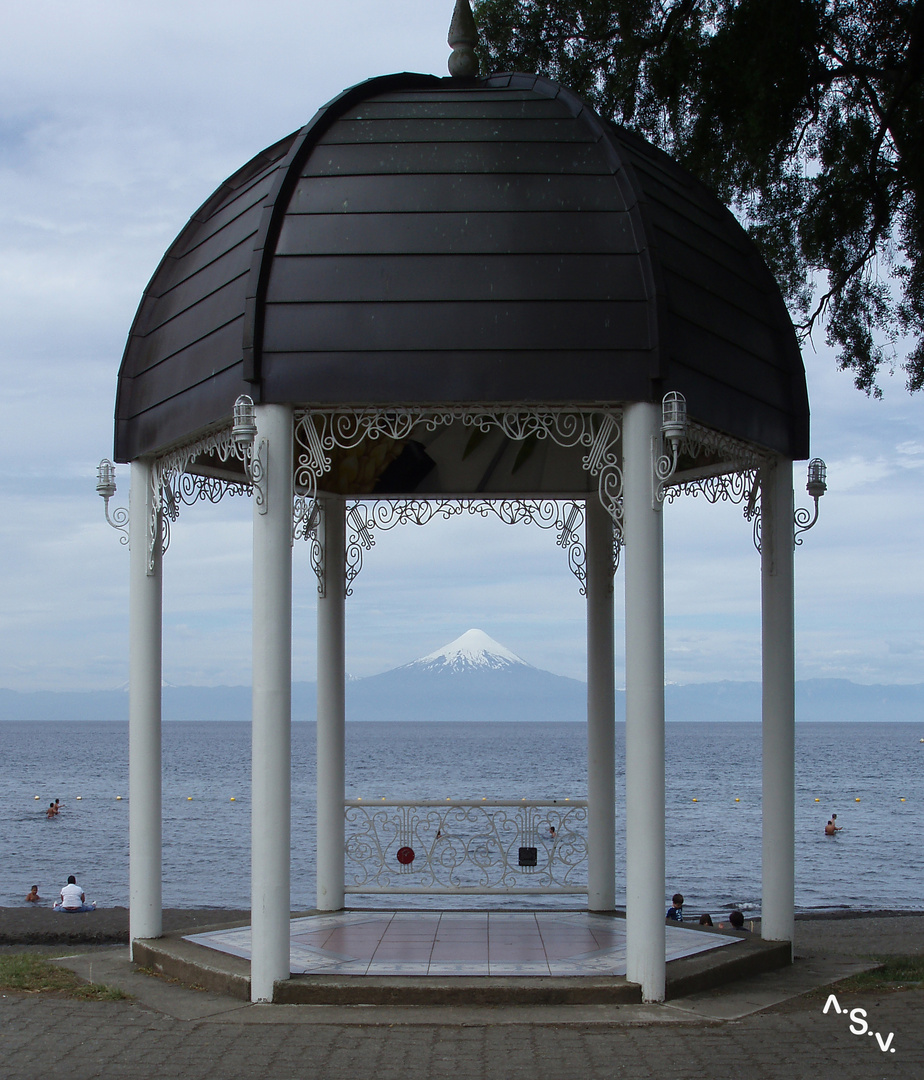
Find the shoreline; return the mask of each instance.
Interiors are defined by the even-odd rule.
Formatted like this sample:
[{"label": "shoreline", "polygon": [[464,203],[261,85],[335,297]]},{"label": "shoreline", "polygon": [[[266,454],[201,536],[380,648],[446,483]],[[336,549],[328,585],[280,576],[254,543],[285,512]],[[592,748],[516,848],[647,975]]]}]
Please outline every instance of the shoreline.
[{"label": "shoreline", "polygon": [[[127,907],[99,908],[93,912],[69,915],[56,912],[50,907],[33,907],[24,905],[15,907],[0,907],[0,946],[31,946],[112,945],[128,943],[129,925],[129,912]],[[805,927],[805,935],[797,933],[796,937],[815,936],[818,930],[817,924],[836,924],[857,923],[862,930],[862,923],[874,920],[902,920],[914,918],[924,920],[924,910],[877,909],[873,910],[823,909],[796,913],[796,923],[816,924],[813,928]],[[163,913],[163,928],[165,932],[184,930],[198,930],[215,925],[249,922],[250,909],[209,908],[166,908]],[[292,911],[293,916],[311,913]]]}]

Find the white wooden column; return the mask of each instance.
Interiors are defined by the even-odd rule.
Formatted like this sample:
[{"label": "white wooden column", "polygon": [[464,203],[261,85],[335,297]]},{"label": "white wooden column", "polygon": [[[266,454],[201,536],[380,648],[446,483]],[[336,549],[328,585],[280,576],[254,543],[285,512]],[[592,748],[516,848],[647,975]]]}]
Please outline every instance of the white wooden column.
[{"label": "white wooden column", "polygon": [[293,420],[290,406],[262,405],[256,407],[255,476],[253,542],[253,705],[252,728],[252,928],[251,1001],[272,1001],[274,983],[290,975],[291,693],[291,615],[293,499]]},{"label": "white wooden column", "polygon": [[782,458],[761,471],[762,673],[762,733],[763,755],[762,797],[763,813],[762,838],[762,909],[761,932],[763,939],[792,942],[794,933],[794,813],[795,708],[793,510],[792,461]]},{"label": "white wooden column", "polygon": [[319,597],[317,613],[317,909],[327,911],[341,910],[344,905],[344,872],[345,710],[345,500],[330,495],[322,500],[322,539],[324,559],[324,595]]},{"label": "white wooden column", "polygon": [[625,408],[623,432],[624,550],[626,613],[626,795],[627,979],[641,985],[643,1001],[661,1001],[665,992],[665,817],[663,545],[661,505],[654,500],[652,441],[660,432],[660,408],[647,403],[632,403]]},{"label": "white wooden column", "polygon": [[162,747],[161,728],[162,674],[162,555],[158,521],[154,525],[156,537],[152,553],[153,494],[151,461],[139,460],[131,463],[130,512],[129,726],[129,831],[130,941],[159,937],[162,933]]},{"label": "white wooden column", "polygon": [[615,674],[614,669],[613,520],[595,495],[585,502],[586,589],[587,593],[587,737],[588,759],[588,906],[590,910],[611,911],[615,906]]}]

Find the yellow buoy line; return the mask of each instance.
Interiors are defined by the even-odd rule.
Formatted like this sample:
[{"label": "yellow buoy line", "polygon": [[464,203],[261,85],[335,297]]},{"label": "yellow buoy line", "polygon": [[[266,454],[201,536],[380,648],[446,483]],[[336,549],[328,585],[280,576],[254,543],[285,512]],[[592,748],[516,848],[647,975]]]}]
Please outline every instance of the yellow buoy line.
[{"label": "yellow buoy line", "polygon": [[[123,796],[119,794],[115,796],[115,801],[123,801]],[[192,796],[187,796],[186,801],[193,802],[195,797]],[[903,803],[907,801],[906,797],[902,796],[897,799]],[[692,797],[691,801],[695,803],[699,802],[699,797]],[[741,803],[741,798],[735,796],[734,803]],[[357,796],[355,801],[359,802],[363,801],[363,796]],[[229,800],[231,803],[237,801],[235,796],[231,796]],[[859,803],[863,800],[857,795],[854,802]],[[82,801],[82,796],[79,795],[75,797],[75,801]],[[40,795],[36,794],[33,799],[37,801],[41,799]],[[817,803],[821,801],[820,797],[814,797],[814,802]],[[381,796],[382,801],[385,801],[387,797]],[[482,801],[487,801],[487,797],[482,797]],[[446,801],[451,801],[451,797],[447,797]],[[566,803],[570,799],[564,799]],[[527,801],[525,798],[520,801]]]},{"label": "yellow buoy line", "polygon": [[[903,796],[897,797],[899,802],[905,802],[907,801],[906,797]],[[857,796],[854,800],[857,804],[862,801],[862,797]],[[690,801],[697,803],[700,801],[698,797],[692,797]],[[733,802],[739,803],[742,801],[740,797],[735,797]],[[814,802],[818,803],[822,800],[818,797],[814,797]]]}]

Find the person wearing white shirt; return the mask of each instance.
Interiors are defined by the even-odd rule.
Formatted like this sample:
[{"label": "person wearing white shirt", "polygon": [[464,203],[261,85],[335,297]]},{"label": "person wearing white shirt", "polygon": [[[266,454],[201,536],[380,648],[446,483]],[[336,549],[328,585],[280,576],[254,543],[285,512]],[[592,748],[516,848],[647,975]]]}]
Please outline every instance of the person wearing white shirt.
[{"label": "person wearing white shirt", "polygon": [[56,910],[71,913],[92,911],[96,909],[94,903],[87,904],[83,890],[78,886],[74,875],[70,875],[66,885],[62,888],[59,901],[54,905]]}]

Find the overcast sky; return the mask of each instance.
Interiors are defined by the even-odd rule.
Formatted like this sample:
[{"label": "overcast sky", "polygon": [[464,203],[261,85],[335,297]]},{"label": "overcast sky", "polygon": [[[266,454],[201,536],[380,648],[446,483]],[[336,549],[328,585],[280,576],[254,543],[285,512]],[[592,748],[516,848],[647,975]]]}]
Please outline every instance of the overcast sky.
[{"label": "overcast sky", "polygon": [[[35,0],[6,10],[0,42],[0,454],[0,687],[19,689],[112,688],[127,682],[127,552],[105,522],[95,488],[95,464],[112,452],[112,410],[120,356],[141,293],[168,244],[218,184],[259,150],[299,127],[341,89],[372,76],[404,70],[445,74],[451,0],[340,1],[142,0]],[[830,485],[818,524],[797,552],[797,677],[845,677],[861,682],[924,682],[920,540],[924,523],[922,398],[906,395],[901,374],[885,381],[885,401],[871,401],[855,390],[820,341],[805,353],[813,420],[812,450],[828,461]],[[471,627],[480,627],[533,664],[580,679],[585,663],[584,603],[552,533],[459,520],[380,536],[348,604],[348,670],[369,675],[429,653]],[[710,507],[688,497],[665,510],[667,678],[680,683],[759,677],[759,559],[739,506]],[[164,676],[173,684],[247,683],[250,663],[250,504],[226,499],[219,507],[185,509],[165,560]],[[311,680],[315,672],[314,591],[305,547],[295,549],[294,677]],[[128,468],[122,466],[116,505],[127,502]],[[797,495],[806,503],[802,462],[796,466]],[[621,576],[617,588],[617,626],[622,614]]]}]

